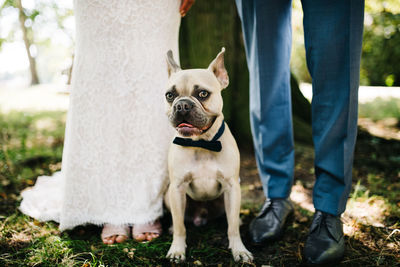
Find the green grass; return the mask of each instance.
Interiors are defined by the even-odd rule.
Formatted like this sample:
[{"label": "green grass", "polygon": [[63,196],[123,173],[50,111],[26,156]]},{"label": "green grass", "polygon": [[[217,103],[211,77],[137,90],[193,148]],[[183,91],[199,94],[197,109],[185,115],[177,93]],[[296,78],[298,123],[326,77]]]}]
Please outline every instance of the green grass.
[{"label": "green grass", "polygon": [[[80,226],[70,231],[60,232],[56,223],[52,222],[41,223],[20,213],[18,209],[21,190],[34,184],[37,176],[52,173],[60,169],[66,113],[62,112],[45,112],[33,113],[14,112],[0,115],[0,266],[159,266],[170,265],[165,256],[171,243],[171,237],[168,233],[149,243],[140,243],[130,240],[126,243],[109,246],[102,244],[100,237],[101,228],[94,226]],[[399,228],[400,212],[400,142],[395,140],[384,140],[360,131],[357,144],[354,167],[354,185],[350,200],[350,208],[362,204],[366,207],[384,207],[383,218],[378,218],[385,226],[376,227],[357,219],[351,224],[356,231],[351,235],[346,236],[346,253],[341,266],[369,266],[373,265],[394,266],[400,262],[400,234],[394,230]],[[263,247],[255,247],[250,244],[247,233],[248,224],[255,215],[262,202],[262,188],[258,185],[253,186],[258,180],[254,158],[249,154],[243,153],[242,180],[244,194],[241,232],[245,243],[255,256],[255,265],[292,266],[301,265],[303,259],[301,253],[312,217],[312,212],[297,206],[294,220],[290,222],[283,239]],[[197,228],[188,224],[188,241],[186,266],[193,266],[197,264],[228,266],[234,265],[228,246],[226,220],[222,218],[203,227]],[[297,144],[296,149],[296,184],[300,184],[310,191],[313,183],[313,151],[311,147]],[[167,215],[163,220],[165,234],[171,219]],[[256,198],[247,198],[256,195],[261,196]]]},{"label": "green grass", "polygon": [[60,164],[56,165],[61,161],[63,142],[65,118],[65,112],[46,112],[34,113],[12,112],[6,115],[0,113],[0,194],[12,191],[17,192],[28,185],[33,184],[34,179],[39,175],[49,174],[60,168]]},{"label": "green grass", "polygon": [[377,98],[372,101],[359,105],[359,117],[371,118],[375,121],[381,120],[387,118],[396,118],[400,122],[400,99],[396,98],[385,99]]}]

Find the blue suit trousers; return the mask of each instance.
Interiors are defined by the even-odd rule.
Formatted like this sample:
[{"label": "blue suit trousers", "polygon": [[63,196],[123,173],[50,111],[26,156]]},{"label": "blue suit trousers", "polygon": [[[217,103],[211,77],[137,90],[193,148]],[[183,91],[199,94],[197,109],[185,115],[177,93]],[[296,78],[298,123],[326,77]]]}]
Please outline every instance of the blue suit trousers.
[{"label": "blue suit trousers", "polygon": [[[357,131],[358,90],[364,11],[364,0],[344,0],[326,1],[302,0],[304,16],[304,34],[307,65],[312,78],[313,97],[312,102],[312,129],[315,152],[315,170],[316,180],[313,192],[313,201],[316,209],[333,215],[338,215],[344,212],[351,187],[353,157]],[[269,198],[288,198],[293,181],[294,163],[294,148],[290,88],[290,58],[292,37],[291,16],[292,0],[236,0],[237,9],[242,22],[247,59],[250,76],[250,107],[251,125],[258,167],[265,194]]]}]

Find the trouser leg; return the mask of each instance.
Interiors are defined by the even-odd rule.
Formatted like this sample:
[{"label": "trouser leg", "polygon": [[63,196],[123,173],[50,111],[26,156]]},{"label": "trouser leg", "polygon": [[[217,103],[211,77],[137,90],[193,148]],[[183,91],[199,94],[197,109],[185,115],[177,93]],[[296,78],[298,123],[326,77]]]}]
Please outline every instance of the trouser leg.
[{"label": "trouser leg", "polygon": [[289,65],[291,49],[291,0],[236,0],[239,15],[242,21],[248,66],[250,75],[250,118],[257,163],[266,196],[270,198],[285,198],[289,196],[293,180],[294,158],[294,148],[292,122],[290,88],[290,69]]},{"label": "trouser leg", "polygon": [[302,0],[304,15],[304,26],[307,64],[312,78],[313,93],[312,108],[312,118],[313,138],[315,149],[315,166],[316,182],[314,188],[313,197],[315,209],[335,215],[343,213],[351,187],[353,157],[357,131],[357,116],[358,94],[361,47],[363,26],[364,0],[347,0],[325,1]]}]

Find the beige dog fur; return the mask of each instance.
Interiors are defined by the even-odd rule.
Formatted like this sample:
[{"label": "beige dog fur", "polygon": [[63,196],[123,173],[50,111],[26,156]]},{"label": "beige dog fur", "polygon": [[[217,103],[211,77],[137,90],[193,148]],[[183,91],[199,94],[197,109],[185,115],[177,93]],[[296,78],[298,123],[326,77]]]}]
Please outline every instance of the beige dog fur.
[{"label": "beige dog fur", "polygon": [[[169,150],[168,159],[168,164],[170,183],[165,199],[167,207],[171,210],[173,222],[173,242],[166,256],[176,262],[185,261],[186,237],[186,231],[184,222],[187,193],[193,200],[204,201],[215,199],[223,193],[228,226],[228,233],[229,245],[235,261],[249,261],[253,259],[252,255],[245,247],[242,242],[239,231],[240,221],[239,215],[240,211],[241,195],[239,180],[240,156],[236,142],[227,125],[225,125],[225,131],[219,140],[222,145],[222,150],[218,153],[201,148],[180,146],[172,143]],[[204,120],[212,122],[207,130],[197,130],[202,133],[189,136],[193,140],[203,139],[211,140],[216,134],[224,120],[222,109],[223,104],[221,91],[229,85],[229,79],[224,64],[224,47],[207,69],[195,69],[181,70],[173,59],[171,51],[167,56],[169,79],[167,93],[173,88],[176,95],[174,100],[166,101],[167,109],[167,114],[174,128],[174,106],[180,100],[184,99],[193,102],[198,116],[203,116]],[[208,98],[204,101],[200,101],[195,95],[195,88],[205,88],[209,94]],[[178,130],[175,136],[187,138],[188,136],[182,136]]]}]

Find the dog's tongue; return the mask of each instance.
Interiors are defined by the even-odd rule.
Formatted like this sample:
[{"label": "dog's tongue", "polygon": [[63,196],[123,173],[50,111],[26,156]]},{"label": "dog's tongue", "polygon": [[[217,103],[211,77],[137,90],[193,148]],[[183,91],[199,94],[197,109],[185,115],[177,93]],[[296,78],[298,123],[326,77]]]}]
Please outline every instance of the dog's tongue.
[{"label": "dog's tongue", "polygon": [[194,128],[194,126],[188,123],[181,123],[177,126],[180,128],[186,127],[190,128]]},{"label": "dog's tongue", "polygon": [[184,136],[188,136],[197,135],[201,134],[202,131],[193,125],[189,123],[185,122],[181,122],[177,127],[178,132],[182,135]]}]

